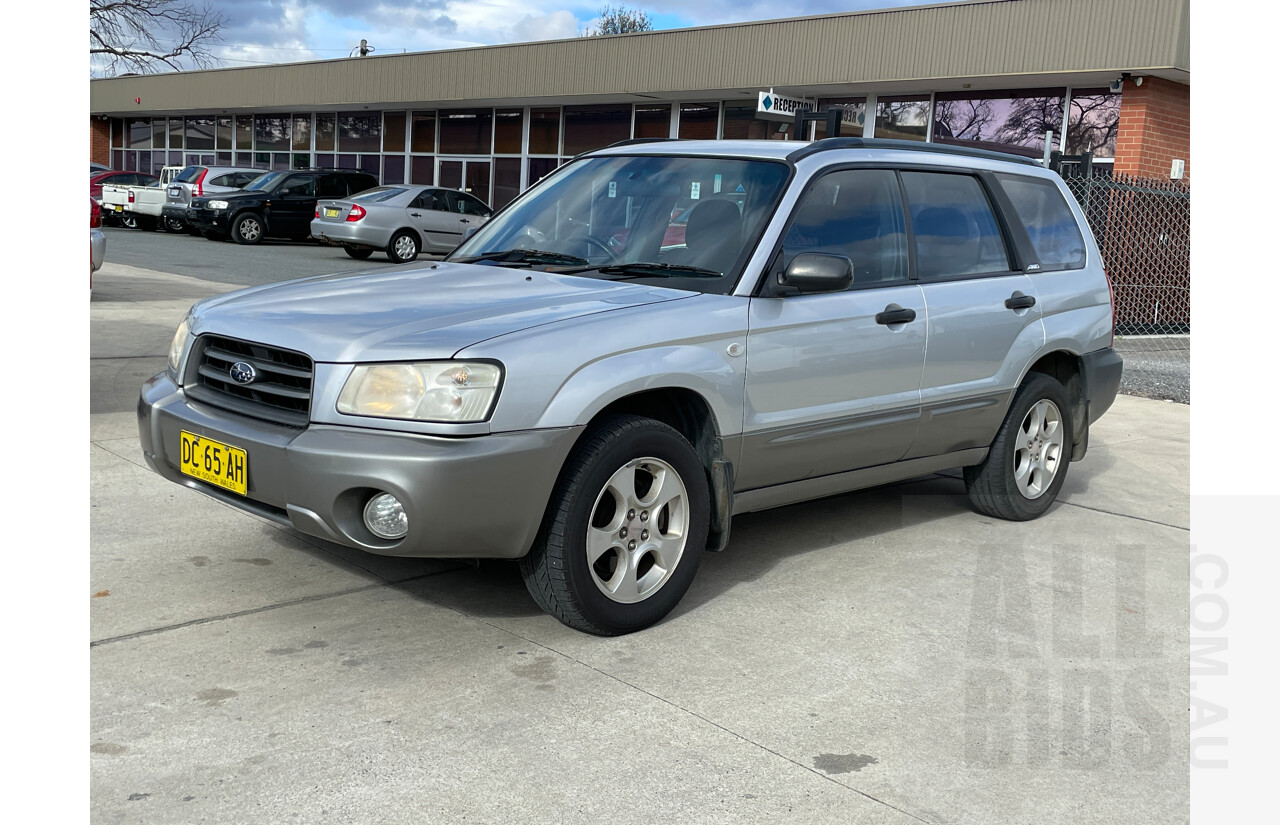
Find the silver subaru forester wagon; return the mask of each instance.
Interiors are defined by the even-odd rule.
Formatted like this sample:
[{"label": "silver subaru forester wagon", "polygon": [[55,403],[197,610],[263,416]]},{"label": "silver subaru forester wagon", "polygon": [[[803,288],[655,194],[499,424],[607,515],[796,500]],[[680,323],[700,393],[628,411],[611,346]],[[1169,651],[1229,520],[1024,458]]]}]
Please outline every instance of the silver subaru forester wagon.
[{"label": "silver subaru forester wagon", "polygon": [[578,157],[518,197],[440,262],[416,270],[324,276],[246,289],[198,302],[174,334],[168,370],[145,383],[139,403],[140,437],[149,466],[167,478],[304,533],[374,553],[401,556],[518,559],[530,594],[541,607],[571,627],[598,634],[627,634],[662,620],[688,589],[704,552],[726,548],[732,516],[956,468],[980,513],[1013,520],[1035,519],[1055,502],[1070,462],[1084,458],[1090,425],[1113,404],[1123,366],[1112,348],[1113,314],[1108,280],[1081,210],[1056,174],[1021,158],[958,147],[833,137],[816,142],[678,141],[627,142]]}]

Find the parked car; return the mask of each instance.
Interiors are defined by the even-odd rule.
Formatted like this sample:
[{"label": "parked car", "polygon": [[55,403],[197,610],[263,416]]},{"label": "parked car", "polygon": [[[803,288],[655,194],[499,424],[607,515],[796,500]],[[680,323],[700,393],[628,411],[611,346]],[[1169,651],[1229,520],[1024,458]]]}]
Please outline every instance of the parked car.
[{"label": "parked car", "polygon": [[185,216],[193,196],[200,197],[239,190],[265,174],[267,170],[240,167],[206,166],[194,165],[185,168],[166,188],[166,200],[161,213],[162,227],[171,232],[195,232],[186,222]]},{"label": "parked car", "polygon": [[[688,141],[621,145],[581,155],[512,202],[440,262],[421,269],[325,276],[250,288],[199,301],[177,327],[166,370],[143,384],[138,410],[144,460],[161,476],[308,535],[389,556],[517,558],[532,599],[566,625],[599,635],[632,632],[661,620],[686,593],[704,552],[727,547],[732,516],[958,468],[975,512],[1018,522],[1045,514],[1061,491],[1070,462],[1085,459],[1091,425],[1114,403],[1123,364],[1112,348],[1114,317],[1108,280],[1084,215],[1060,177],[1030,161],[989,151],[897,141],[833,138],[804,144],[769,141]],[[694,199],[681,244],[663,247],[674,209]],[[627,228],[623,252],[607,241]]]},{"label": "parked car", "polygon": [[166,185],[184,170],[182,166],[162,167],[159,179],[145,186],[133,185],[116,185],[105,182],[102,187],[102,207],[105,213],[113,215],[126,228],[156,229],[167,196]]},{"label": "parked car", "polygon": [[94,272],[101,268],[105,257],[105,235],[101,228],[102,209],[98,202],[91,198],[90,238],[91,242],[91,262],[90,289],[92,293],[92,277]]},{"label": "parked car", "polygon": [[460,243],[466,230],[481,226],[493,212],[490,208],[471,194],[455,190],[409,185],[375,187],[346,199],[319,200],[310,227],[312,237],[323,242],[342,246],[351,258],[366,259],[375,251],[383,251],[394,264],[414,261],[420,250],[447,253]]},{"label": "parked car", "polygon": [[111,170],[100,172],[92,173],[90,177],[90,197],[101,205],[102,197],[102,188],[104,184],[111,184],[121,186],[147,185],[157,180],[157,176],[144,172],[139,172]]},{"label": "parked car", "polygon": [[220,239],[228,237],[241,244],[256,244],[266,237],[281,237],[299,240],[309,237],[310,225],[319,198],[344,198],[378,185],[377,179],[366,173],[353,170],[283,170],[266,173],[242,189],[214,196],[193,197],[185,215],[185,221],[207,238]]}]

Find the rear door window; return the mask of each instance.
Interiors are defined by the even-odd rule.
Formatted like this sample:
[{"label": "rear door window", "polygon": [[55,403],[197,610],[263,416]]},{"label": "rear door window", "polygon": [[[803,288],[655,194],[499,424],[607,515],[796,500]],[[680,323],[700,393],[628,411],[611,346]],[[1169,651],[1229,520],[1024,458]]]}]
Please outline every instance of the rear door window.
[{"label": "rear door window", "polygon": [[346,197],[348,193],[346,182],[342,177],[336,174],[327,174],[320,177],[318,184],[317,193],[319,197],[328,198],[336,197],[341,198]]},{"label": "rear door window", "polygon": [[1085,243],[1074,215],[1059,189],[1050,181],[1016,175],[1000,173],[995,174],[1029,236],[1042,270],[1078,269],[1085,265]]},{"label": "rear door window", "polygon": [[992,207],[980,182],[973,175],[904,171],[902,177],[910,209],[916,248],[918,274],[921,280],[928,280],[1008,272],[1010,268],[1007,250]]}]

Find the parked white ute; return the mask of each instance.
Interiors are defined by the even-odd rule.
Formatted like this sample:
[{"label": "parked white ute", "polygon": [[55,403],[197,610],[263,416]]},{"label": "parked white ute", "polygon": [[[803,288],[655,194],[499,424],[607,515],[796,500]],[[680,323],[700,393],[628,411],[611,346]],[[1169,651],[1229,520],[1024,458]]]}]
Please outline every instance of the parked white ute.
[{"label": "parked white ute", "polygon": [[160,178],[151,185],[143,186],[136,185],[124,186],[105,184],[103,188],[102,206],[106,213],[115,215],[126,228],[155,229],[166,201],[166,186],[179,175],[185,167],[177,166],[162,167]]}]

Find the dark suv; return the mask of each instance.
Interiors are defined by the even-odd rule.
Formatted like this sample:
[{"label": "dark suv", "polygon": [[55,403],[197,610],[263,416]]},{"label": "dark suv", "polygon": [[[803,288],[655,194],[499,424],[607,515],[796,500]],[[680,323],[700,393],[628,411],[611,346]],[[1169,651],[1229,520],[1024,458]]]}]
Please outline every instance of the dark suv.
[{"label": "dark suv", "polygon": [[185,215],[185,221],[207,238],[224,239],[229,236],[239,244],[256,244],[265,237],[283,237],[299,240],[308,238],[317,203],[320,198],[343,198],[379,185],[376,178],[364,172],[353,170],[280,170],[264,174],[238,191],[193,198]]}]

